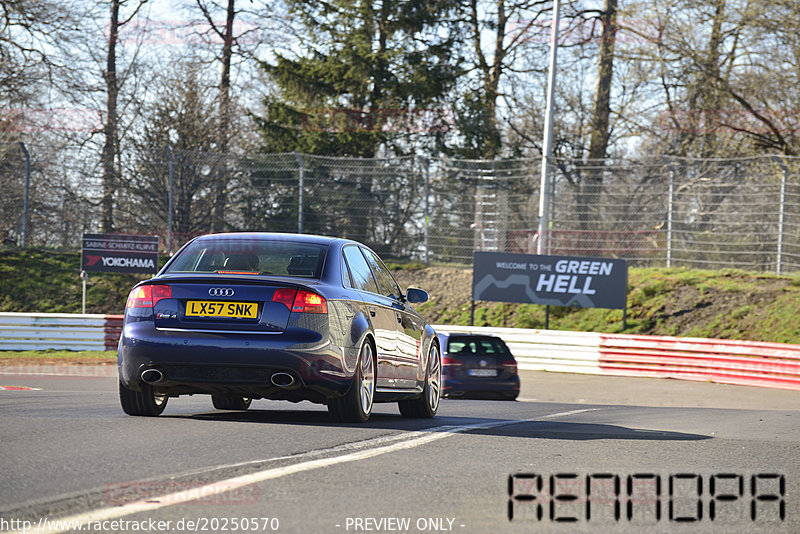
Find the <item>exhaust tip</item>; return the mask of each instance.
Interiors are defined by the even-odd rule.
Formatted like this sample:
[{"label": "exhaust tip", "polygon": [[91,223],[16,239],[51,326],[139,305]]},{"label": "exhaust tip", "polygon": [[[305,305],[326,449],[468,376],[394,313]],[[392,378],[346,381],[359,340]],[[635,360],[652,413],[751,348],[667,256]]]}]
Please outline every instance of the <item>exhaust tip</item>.
[{"label": "exhaust tip", "polygon": [[164,379],[163,373],[159,370],[155,369],[148,369],[142,372],[141,377],[142,381],[148,384],[156,384],[160,382]]},{"label": "exhaust tip", "polygon": [[279,387],[286,388],[291,387],[295,382],[295,378],[291,374],[283,372],[277,372],[272,375],[270,380],[272,384]]}]

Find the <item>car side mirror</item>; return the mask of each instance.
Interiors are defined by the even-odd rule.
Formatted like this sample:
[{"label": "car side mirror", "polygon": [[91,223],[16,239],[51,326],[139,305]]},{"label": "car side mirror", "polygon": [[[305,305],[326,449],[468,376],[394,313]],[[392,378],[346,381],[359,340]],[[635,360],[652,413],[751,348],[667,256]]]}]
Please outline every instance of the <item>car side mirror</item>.
[{"label": "car side mirror", "polygon": [[428,302],[429,296],[427,292],[421,289],[410,287],[407,290],[405,298],[406,298],[407,302],[414,304]]}]

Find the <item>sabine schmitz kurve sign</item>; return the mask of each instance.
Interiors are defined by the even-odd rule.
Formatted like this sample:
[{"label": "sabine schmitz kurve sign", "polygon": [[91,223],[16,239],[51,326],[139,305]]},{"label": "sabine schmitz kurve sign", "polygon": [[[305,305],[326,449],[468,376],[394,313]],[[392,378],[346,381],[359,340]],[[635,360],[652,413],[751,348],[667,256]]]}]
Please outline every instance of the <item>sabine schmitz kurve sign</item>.
[{"label": "sabine schmitz kurve sign", "polygon": [[157,273],[159,264],[158,253],[159,240],[157,236],[125,234],[112,234],[83,234],[81,269],[87,272],[147,273]]},{"label": "sabine schmitz kurve sign", "polygon": [[627,261],[620,259],[520,254],[475,251],[473,271],[473,300],[509,302],[557,306],[574,306],[592,308],[626,309],[627,279]]}]

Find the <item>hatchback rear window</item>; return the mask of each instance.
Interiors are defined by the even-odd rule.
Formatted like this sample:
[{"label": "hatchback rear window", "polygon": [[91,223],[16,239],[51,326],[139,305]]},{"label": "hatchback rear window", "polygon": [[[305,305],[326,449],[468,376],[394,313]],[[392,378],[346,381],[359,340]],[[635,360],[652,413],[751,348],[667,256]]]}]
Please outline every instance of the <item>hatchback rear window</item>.
[{"label": "hatchback rear window", "polygon": [[320,278],[323,263],[328,246],[297,242],[261,240],[249,238],[234,238],[226,237],[197,239],[181,251],[165,272],[170,273],[206,273],[229,274],[272,275],[312,278]]},{"label": "hatchback rear window", "polygon": [[459,338],[453,337],[449,339],[448,348],[448,353],[467,354],[506,354],[506,349],[504,344],[500,339],[492,338],[481,338],[465,337]]}]

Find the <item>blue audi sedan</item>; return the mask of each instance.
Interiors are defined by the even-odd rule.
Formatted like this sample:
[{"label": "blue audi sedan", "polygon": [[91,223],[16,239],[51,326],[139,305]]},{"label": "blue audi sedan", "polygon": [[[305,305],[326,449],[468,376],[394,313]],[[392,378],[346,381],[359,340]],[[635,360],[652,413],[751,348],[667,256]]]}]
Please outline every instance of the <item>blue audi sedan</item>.
[{"label": "blue audi sedan", "polygon": [[442,368],[439,341],[432,327],[411,306],[428,300],[426,291],[410,287],[404,293],[379,257],[369,248],[352,240],[296,234],[232,233],[201,236],[185,244],[154,277],[135,285],[128,298],[118,353],[120,405],[126,414],[152,417],[163,413],[169,397],[193,394],[209,394],[217,410],[246,410],[254,398],[325,403],[333,420],[344,422],[366,422],[376,402],[397,402],[403,417],[430,418],[436,414],[441,394]]}]

